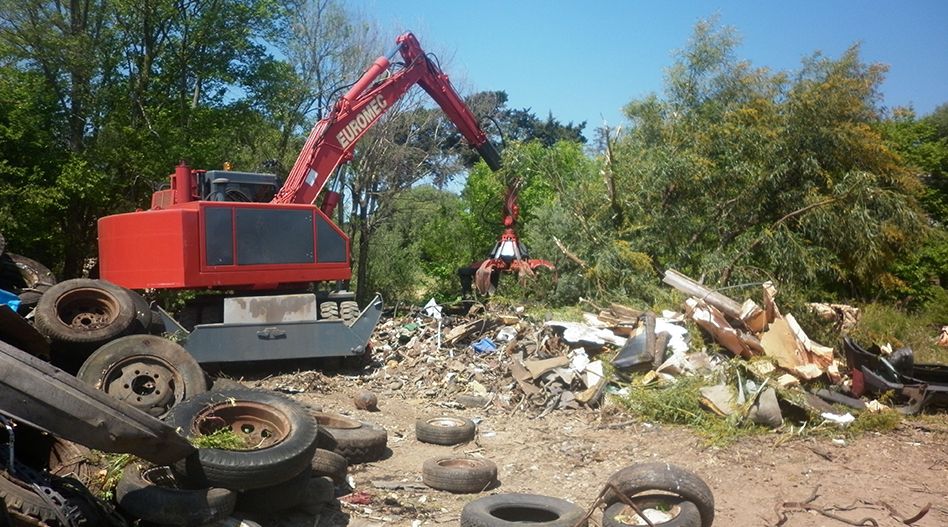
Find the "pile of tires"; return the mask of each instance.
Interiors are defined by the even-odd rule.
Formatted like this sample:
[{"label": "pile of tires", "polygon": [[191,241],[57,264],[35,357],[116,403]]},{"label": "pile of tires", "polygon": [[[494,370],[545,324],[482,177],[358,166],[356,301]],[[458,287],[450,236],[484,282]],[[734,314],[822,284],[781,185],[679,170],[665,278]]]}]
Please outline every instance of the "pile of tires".
[{"label": "pile of tires", "polygon": [[[427,459],[422,466],[422,481],[430,488],[455,493],[480,493],[496,486],[497,480],[497,465],[490,460],[477,457],[446,455]],[[420,442],[445,446],[454,446],[472,441],[476,434],[476,425],[472,420],[461,417],[443,415],[416,420],[415,429],[416,439]]]},{"label": "pile of tires", "polygon": [[224,518],[236,511],[249,514],[267,515],[291,509],[319,507],[334,500],[336,482],[345,481],[345,459],[319,447],[320,428],[308,409],[297,402],[279,393],[259,390],[224,389],[199,394],[173,406],[163,419],[197,444],[219,430],[229,430],[243,445],[234,449],[212,446],[199,447],[193,455],[167,467],[154,467],[138,464],[128,465],[116,490],[116,498],[119,508],[129,515],[157,525],[204,525]]}]

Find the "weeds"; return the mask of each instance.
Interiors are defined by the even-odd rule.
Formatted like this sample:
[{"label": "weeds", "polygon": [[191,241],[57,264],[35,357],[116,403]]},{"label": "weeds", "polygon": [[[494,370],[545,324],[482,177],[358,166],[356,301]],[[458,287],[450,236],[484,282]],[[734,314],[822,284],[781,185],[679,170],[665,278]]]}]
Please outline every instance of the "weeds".
[{"label": "weeds", "polygon": [[702,407],[701,402],[700,388],[709,384],[706,378],[696,377],[681,377],[671,384],[643,386],[634,382],[628,386],[628,394],[616,397],[617,401],[630,412],[644,420],[672,424],[680,424],[688,426],[704,438],[708,445],[722,446],[730,443],[741,437],[758,434],[766,430],[753,424],[740,422],[738,416],[725,418],[714,415]]},{"label": "weeds", "polygon": [[873,343],[881,344],[890,343],[895,347],[911,347],[915,354],[916,362],[931,362],[948,363],[948,350],[938,347],[935,342],[939,326],[948,323],[948,319],[939,319],[946,314],[936,310],[929,310],[914,314],[890,305],[878,304],[869,304],[862,307],[862,317],[850,335],[860,344],[867,346]]},{"label": "weeds", "polygon": [[103,500],[111,500],[114,495],[114,490],[126,466],[132,462],[136,461],[136,457],[130,454],[103,454],[102,457],[105,467],[96,474],[95,483],[99,490],[98,495]]},{"label": "weeds", "polygon": [[212,448],[226,450],[247,450],[253,447],[247,444],[243,437],[239,436],[236,432],[228,428],[221,428],[210,434],[201,435],[191,438],[191,443],[198,448]]},{"label": "weeds", "polygon": [[[628,393],[614,398],[622,407],[642,420],[687,426],[704,439],[708,446],[725,446],[743,437],[757,435],[767,432],[767,428],[757,425],[744,418],[751,405],[750,401],[737,408],[734,414],[724,417],[714,414],[703,406],[700,388],[720,382],[720,378],[696,376],[683,376],[670,383],[642,385],[639,379],[634,379],[627,387]],[[902,416],[894,410],[872,413],[866,411],[858,414],[855,421],[847,427],[840,428],[823,420],[817,411],[811,409],[801,391],[776,388],[784,411],[784,425],[778,442],[782,443],[795,438],[818,437],[837,438],[842,436],[852,439],[869,432],[886,432],[897,428],[902,421]],[[731,361],[723,365],[723,380],[730,385],[735,386],[738,378],[749,379],[749,373],[745,364],[739,361]],[[835,406],[836,413],[843,414],[851,410],[841,406]]]}]

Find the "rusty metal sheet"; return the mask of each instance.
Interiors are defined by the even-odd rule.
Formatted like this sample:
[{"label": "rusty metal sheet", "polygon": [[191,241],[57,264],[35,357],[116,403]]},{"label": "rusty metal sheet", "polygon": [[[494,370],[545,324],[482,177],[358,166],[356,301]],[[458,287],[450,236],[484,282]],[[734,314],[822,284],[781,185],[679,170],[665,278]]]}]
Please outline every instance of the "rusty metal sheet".
[{"label": "rusty metal sheet", "polygon": [[168,425],[137,409],[83,383],[66,373],[4,342],[0,342],[0,412],[26,424],[34,426],[55,435],[89,447],[108,452],[129,453],[158,464],[169,464],[194,452],[195,448]]}]

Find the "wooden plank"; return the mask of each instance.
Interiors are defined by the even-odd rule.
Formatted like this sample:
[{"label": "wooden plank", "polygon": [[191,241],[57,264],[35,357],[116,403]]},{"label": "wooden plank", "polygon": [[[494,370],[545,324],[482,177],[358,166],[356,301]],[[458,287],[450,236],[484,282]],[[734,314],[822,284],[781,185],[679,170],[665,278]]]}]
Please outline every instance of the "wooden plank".
[{"label": "wooden plank", "polygon": [[740,319],[741,313],[741,304],[726,296],[711,290],[696,282],[690,278],[672,269],[665,271],[663,282],[689,295],[697,298],[716,308],[733,319]]}]

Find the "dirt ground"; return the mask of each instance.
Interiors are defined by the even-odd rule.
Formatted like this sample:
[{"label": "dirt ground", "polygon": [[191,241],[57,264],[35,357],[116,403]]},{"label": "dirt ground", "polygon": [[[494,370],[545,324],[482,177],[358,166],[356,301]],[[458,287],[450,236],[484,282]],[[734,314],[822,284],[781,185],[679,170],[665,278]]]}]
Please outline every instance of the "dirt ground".
[{"label": "dirt ground", "polygon": [[[705,446],[701,438],[685,427],[633,422],[629,415],[607,410],[556,411],[538,420],[521,413],[508,414],[489,409],[458,409],[448,401],[406,398],[398,392],[380,392],[380,412],[356,411],[350,399],[364,384],[357,376],[332,375],[317,390],[294,394],[297,399],[386,427],[391,453],[384,461],[349,467],[358,492],[368,493],[372,502],[360,506],[343,501],[316,515],[297,513],[277,518],[254,518],[266,527],[316,527],[396,525],[457,525],[461,509],[478,495],[455,495],[430,489],[386,490],[375,487],[373,481],[386,480],[421,485],[421,466],[426,458],[452,453],[482,456],[497,463],[500,484],[486,493],[525,492],[560,497],[587,508],[610,474],[635,462],[662,461],[681,465],[701,475],[713,490],[716,503],[715,526],[778,526],[777,511],[784,502],[804,502],[816,492],[819,496],[809,504],[860,525],[903,526],[889,513],[887,506],[908,518],[930,502],[932,510],[914,526],[948,526],[948,417],[943,415],[923,422],[914,421],[886,434],[871,433],[841,443],[830,438],[790,438],[787,432],[745,438],[724,448]],[[421,443],[414,438],[414,419],[444,414],[461,415],[480,421],[476,441],[456,448]],[[784,525],[788,527],[847,525],[828,516],[789,507]],[[247,384],[273,388],[287,384],[285,375]],[[599,526],[599,513],[589,525]],[[289,375],[298,381],[307,374]]]}]

